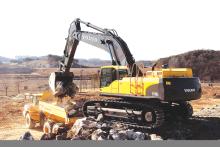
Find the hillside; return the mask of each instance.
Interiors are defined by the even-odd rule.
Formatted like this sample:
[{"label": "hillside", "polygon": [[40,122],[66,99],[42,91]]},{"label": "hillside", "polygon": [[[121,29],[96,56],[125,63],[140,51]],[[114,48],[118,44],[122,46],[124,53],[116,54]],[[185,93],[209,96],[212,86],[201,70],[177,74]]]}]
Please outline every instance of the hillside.
[{"label": "hillside", "polygon": [[166,58],[162,58],[157,61],[158,62],[157,67],[161,67],[162,64],[167,64],[171,67],[189,67],[193,69],[194,76],[199,76],[201,80],[208,81],[220,81],[220,51],[208,50],[194,50],[196,51],[192,51],[177,55],[168,57]]},{"label": "hillside", "polygon": [[[46,55],[48,56],[34,57],[22,57],[11,60],[9,60],[11,63],[16,64],[23,67],[36,68],[57,68],[59,63],[59,62],[62,58],[61,56],[53,55]],[[73,63],[72,67],[77,68],[84,67],[98,67],[102,66],[111,65],[112,64],[110,60],[103,60],[96,58],[93,58],[89,59],[74,59],[74,63]],[[151,65],[151,61],[139,61],[136,63],[144,63],[145,66],[149,66]]]},{"label": "hillside", "polygon": [[0,63],[10,62],[9,61],[11,60],[8,58],[0,56]]},{"label": "hillside", "polygon": [[[46,55],[48,56],[34,57],[29,57],[21,58],[10,60],[10,63],[16,64],[21,67],[36,68],[57,68],[59,66],[59,62],[62,58],[61,56],[53,55]],[[77,68],[81,67],[85,67],[87,66],[80,65],[79,66],[78,61],[79,60],[75,59],[73,65],[71,66]]]},{"label": "hillside", "polygon": [[98,59],[95,58],[93,59],[76,59],[78,60],[78,64],[85,66],[94,67],[98,67],[106,65],[111,65],[112,64],[110,60],[103,60],[96,58]]},{"label": "hillside", "polygon": [[[159,59],[157,62],[158,62],[157,67],[161,67],[162,64],[169,64],[170,67],[188,67],[193,69],[194,76],[199,76],[201,80],[206,81],[220,81],[220,51],[208,50],[195,50],[189,52],[177,55]],[[46,55],[48,56],[34,57],[22,57],[15,59],[10,59],[2,57],[0,57],[0,63],[2,63],[0,67],[0,73],[19,73],[23,71],[25,73],[31,73],[33,68],[58,68],[58,64],[59,62],[62,58],[61,56],[53,55]],[[109,60],[91,59],[75,59],[73,65],[71,66],[75,68],[98,67],[106,65],[111,65],[111,61]],[[137,61],[137,64],[144,64],[146,68],[147,67],[152,66],[153,61],[147,61],[141,60],[143,61]]]}]

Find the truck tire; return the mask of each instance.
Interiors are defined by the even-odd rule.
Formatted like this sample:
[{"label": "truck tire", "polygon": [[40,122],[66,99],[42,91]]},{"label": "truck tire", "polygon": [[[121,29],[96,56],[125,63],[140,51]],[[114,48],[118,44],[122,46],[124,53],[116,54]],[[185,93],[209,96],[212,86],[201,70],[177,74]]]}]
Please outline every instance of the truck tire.
[{"label": "truck tire", "polygon": [[25,124],[28,129],[33,129],[34,128],[36,123],[35,123],[33,119],[31,119],[30,115],[28,112],[25,116]]},{"label": "truck tire", "polygon": [[54,123],[49,121],[46,121],[43,126],[43,132],[46,134],[52,133],[52,130]]}]

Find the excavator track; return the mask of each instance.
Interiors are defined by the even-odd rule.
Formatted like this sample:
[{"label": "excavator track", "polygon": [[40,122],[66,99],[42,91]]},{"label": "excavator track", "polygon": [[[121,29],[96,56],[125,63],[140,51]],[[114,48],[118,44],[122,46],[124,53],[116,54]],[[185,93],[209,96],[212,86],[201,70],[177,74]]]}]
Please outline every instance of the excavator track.
[{"label": "excavator track", "polygon": [[152,129],[160,127],[163,124],[164,120],[164,114],[163,109],[156,104],[157,103],[152,103],[146,104],[135,101],[126,101],[122,99],[116,100],[108,99],[106,100],[90,100],[85,102],[83,108],[83,112],[84,116],[89,117],[89,116],[96,117],[100,114],[102,114],[104,118],[104,122],[116,122],[125,126],[136,128],[145,129]]},{"label": "excavator track", "polygon": [[172,115],[178,117],[183,118],[181,119],[186,120],[190,118],[191,117],[192,117],[193,112],[193,108],[189,102],[180,102],[182,103],[178,103],[178,105],[171,110],[169,111],[173,112]]}]

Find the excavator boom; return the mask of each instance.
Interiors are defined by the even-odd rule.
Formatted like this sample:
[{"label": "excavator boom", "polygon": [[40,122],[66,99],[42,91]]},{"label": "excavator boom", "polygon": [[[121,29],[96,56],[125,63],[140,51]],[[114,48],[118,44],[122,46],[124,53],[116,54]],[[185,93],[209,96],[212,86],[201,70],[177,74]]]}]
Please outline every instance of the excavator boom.
[{"label": "excavator boom", "polygon": [[[84,42],[96,47],[104,50],[110,53],[113,65],[125,65],[132,66],[135,62],[135,61],[127,45],[117,34],[115,30],[103,29],[92,24],[87,22],[81,21],[80,19],[76,19],[71,23],[64,53],[63,60],[61,63],[61,71],[63,71],[68,72],[70,68],[72,63],[72,59],[74,58],[75,52],[79,42],[80,41]],[[94,32],[82,31],[81,28],[80,24],[83,24],[99,32],[99,33]]]}]

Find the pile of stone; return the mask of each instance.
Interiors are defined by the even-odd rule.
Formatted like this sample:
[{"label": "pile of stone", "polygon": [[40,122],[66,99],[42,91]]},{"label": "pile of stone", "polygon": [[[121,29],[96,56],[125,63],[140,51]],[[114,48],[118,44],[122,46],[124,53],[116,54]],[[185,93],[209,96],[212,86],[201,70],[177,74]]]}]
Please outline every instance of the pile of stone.
[{"label": "pile of stone", "polygon": [[146,140],[150,139],[148,134],[133,130],[134,129],[130,129],[121,125],[116,124],[104,123],[95,121],[93,118],[84,118],[82,119],[78,119],[71,129],[69,130],[68,135],[67,137],[72,139],[73,140]]},{"label": "pile of stone", "polygon": [[122,125],[115,123],[105,123],[101,121],[98,121],[93,118],[88,117],[86,118],[78,119],[71,128],[72,129],[67,129],[66,127],[61,125],[57,127],[57,130],[53,130],[53,133],[45,134],[44,133],[40,140],[97,140],[95,141],[104,140],[134,140],[138,141],[145,140],[162,140],[162,138],[161,137],[156,135],[157,134],[150,134],[126,127]]},{"label": "pile of stone", "polygon": [[18,140],[35,140],[31,133],[28,131],[26,132],[21,136],[20,137]]}]

